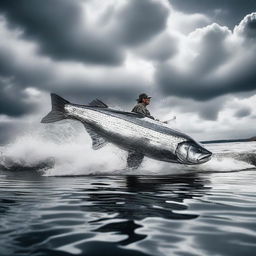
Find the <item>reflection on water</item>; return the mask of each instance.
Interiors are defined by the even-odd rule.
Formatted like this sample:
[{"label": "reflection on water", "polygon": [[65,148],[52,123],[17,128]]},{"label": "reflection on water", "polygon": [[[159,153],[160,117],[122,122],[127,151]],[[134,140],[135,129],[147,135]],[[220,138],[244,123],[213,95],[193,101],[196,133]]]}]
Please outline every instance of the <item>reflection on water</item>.
[{"label": "reflection on water", "polygon": [[[157,217],[165,219],[192,219],[199,216],[196,214],[192,214],[179,212],[187,209],[187,205],[183,204],[184,199],[190,199],[194,197],[200,197],[207,189],[204,185],[204,181],[195,174],[183,176],[158,178],[154,177],[145,177],[129,176],[125,178],[125,183],[122,188],[122,190],[118,189],[114,190],[110,186],[103,189],[99,189],[101,184],[98,183],[99,186],[89,190],[85,190],[90,197],[85,200],[93,204],[86,206],[82,209],[88,212],[98,212],[113,213],[114,215],[113,220],[120,219],[123,221],[113,222],[109,223],[110,218],[108,218],[108,223],[101,226],[94,231],[100,232],[116,232],[127,236],[127,238],[118,242],[122,245],[126,245],[146,238],[146,234],[136,234],[135,230],[143,226],[135,224],[135,220],[140,220],[151,217]],[[93,222],[104,223],[104,218],[91,221]]]},{"label": "reflection on water", "polygon": [[147,217],[160,217],[168,219],[189,219],[196,218],[198,215],[190,214],[185,214],[172,211],[186,210],[187,206],[182,203],[184,199],[202,196],[202,195],[206,189],[204,186],[203,180],[196,177],[198,175],[189,175],[191,176],[170,177],[159,178],[151,177],[140,177],[132,176],[124,178],[125,183],[122,187],[122,189],[118,188],[116,190],[110,187],[106,187],[102,190],[101,186],[95,187],[92,189],[84,190],[90,196],[86,201],[92,202],[92,205],[86,206],[85,205],[84,210],[89,211],[112,213],[116,213],[115,218],[138,220]]},{"label": "reflection on water", "polygon": [[1,172],[0,177],[0,184],[1,188],[0,199],[1,240],[0,241],[1,255],[125,255],[232,255],[249,255],[255,247],[256,238],[255,219],[256,210],[254,193],[250,193],[251,187],[245,185],[255,175],[252,171],[248,177],[244,174],[220,174],[208,176],[204,174],[195,173],[171,176],[120,176],[102,177],[98,176],[78,177],[44,177],[28,172]]}]

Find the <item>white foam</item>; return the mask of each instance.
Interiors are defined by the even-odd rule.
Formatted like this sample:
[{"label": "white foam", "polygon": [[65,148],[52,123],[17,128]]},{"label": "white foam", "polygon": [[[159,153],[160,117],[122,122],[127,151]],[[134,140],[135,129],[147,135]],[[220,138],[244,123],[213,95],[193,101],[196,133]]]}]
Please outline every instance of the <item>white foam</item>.
[{"label": "white foam", "polygon": [[189,172],[194,171],[228,171],[241,170],[256,167],[249,163],[237,159],[231,156],[227,156],[223,153],[231,153],[233,147],[236,154],[239,154],[239,150],[244,153],[249,152],[255,152],[255,143],[232,144],[228,143],[224,144],[218,144],[206,146],[218,154],[207,163],[195,166],[188,166],[157,161],[147,158],[143,162],[142,166],[137,170],[125,170],[127,153],[110,144],[102,149],[96,151],[91,148],[91,140],[81,124],[77,122],[66,121],[58,123],[38,126],[18,138],[12,143],[1,148],[2,155],[0,159],[0,164],[10,169],[14,165],[24,167],[35,167],[45,162],[43,175],[49,176],[84,175],[127,175],[131,174],[142,175],[164,175]]},{"label": "white foam", "polygon": [[30,132],[18,138],[12,143],[2,148],[2,164],[6,167],[11,167],[11,165],[17,165],[31,167],[35,166],[39,163],[46,162],[50,159],[54,159],[54,167],[45,170],[44,175],[50,176],[51,175],[57,176],[62,175],[88,175],[96,173],[109,173],[111,170],[123,168],[124,163],[122,159],[126,152],[121,152],[114,147],[110,145],[100,150],[96,151],[91,149],[91,142],[89,137],[82,126],[66,123],[50,125],[32,132]]}]

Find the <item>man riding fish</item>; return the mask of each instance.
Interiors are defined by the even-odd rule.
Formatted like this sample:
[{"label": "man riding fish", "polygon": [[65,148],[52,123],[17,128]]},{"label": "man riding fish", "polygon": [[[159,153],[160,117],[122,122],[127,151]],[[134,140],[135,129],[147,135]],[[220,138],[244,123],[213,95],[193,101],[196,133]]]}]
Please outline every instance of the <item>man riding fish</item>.
[{"label": "man riding fish", "polygon": [[[41,123],[49,123],[67,119],[80,120],[91,137],[93,150],[101,148],[109,142],[128,152],[127,167],[135,169],[139,167],[145,156],[161,161],[185,164],[199,164],[204,163],[210,160],[212,153],[204,148],[197,142],[190,137],[183,133],[170,128],[158,121],[154,120],[150,113],[141,108],[146,114],[142,113],[138,113],[121,111],[109,108],[106,104],[101,101],[96,99],[87,105],[83,105],[73,104],[66,100],[55,94],[51,94],[52,104],[52,111],[42,119]],[[149,98],[146,94],[145,98]]]}]

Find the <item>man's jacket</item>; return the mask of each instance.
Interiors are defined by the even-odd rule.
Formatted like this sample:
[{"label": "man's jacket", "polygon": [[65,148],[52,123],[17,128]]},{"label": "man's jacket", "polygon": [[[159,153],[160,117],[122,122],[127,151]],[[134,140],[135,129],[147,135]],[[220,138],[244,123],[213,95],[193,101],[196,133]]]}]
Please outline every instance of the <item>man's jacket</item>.
[{"label": "man's jacket", "polygon": [[154,119],[153,115],[152,117],[149,111],[143,103],[138,103],[132,110],[132,112],[139,113],[140,113],[149,118]]}]

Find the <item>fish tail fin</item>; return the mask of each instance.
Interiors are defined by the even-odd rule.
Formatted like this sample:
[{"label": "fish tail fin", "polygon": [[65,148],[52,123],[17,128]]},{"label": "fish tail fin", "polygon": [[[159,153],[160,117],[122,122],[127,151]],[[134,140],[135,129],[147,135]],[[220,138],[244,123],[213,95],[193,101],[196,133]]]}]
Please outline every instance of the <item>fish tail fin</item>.
[{"label": "fish tail fin", "polygon": [[53,93],[51,93],[52,110],[41,120],[41,123],[50,123],[62,120],[66,118],[65,111],[65,105],[70,103],[70,102],[57,95]]}]

